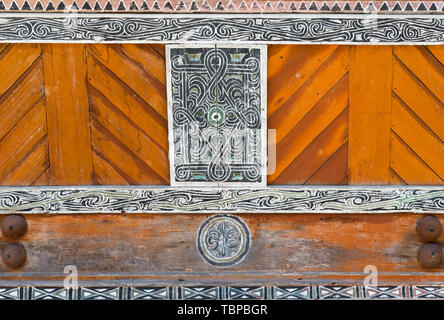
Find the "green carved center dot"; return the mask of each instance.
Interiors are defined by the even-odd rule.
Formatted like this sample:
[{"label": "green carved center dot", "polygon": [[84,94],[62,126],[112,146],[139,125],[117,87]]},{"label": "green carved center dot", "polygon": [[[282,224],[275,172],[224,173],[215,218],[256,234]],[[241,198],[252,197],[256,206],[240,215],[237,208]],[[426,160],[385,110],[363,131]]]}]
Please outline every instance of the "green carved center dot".
[{"label": "green carved center dot", "polygon": [[214,126],[220,126],[225,120],[225,115],[223,110],[219,107],[214,107],[212,108],[211,108],[208,114],[208,119],[210,124]]}]

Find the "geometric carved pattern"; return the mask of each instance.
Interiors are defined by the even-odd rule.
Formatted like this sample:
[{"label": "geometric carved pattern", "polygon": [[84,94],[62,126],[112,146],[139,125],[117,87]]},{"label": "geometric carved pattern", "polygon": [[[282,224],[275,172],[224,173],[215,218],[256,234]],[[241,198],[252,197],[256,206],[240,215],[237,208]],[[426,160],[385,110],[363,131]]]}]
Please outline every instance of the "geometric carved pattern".
[{"label": "geometric carved pattern", "polygon": [[263,300],[289,300],[300,299],[304,300],[323,299],[357,299],[361,300],[410,299],[444,299],[444,286],[438,285],[414,284],[416,285],[402,285],[371,287],[366,287],[359,285],[326,286],[318,285],[303,285],[291,287],[287,286],[238,286],[234,287],[226,286],[214,286],[188,287],[184,286],[172,287],[80,287],[76,290],[72,289],[68,290],[62,287],[0,287],[0,300],[6,299],[23,300],[36,300],[40,299],[53,300],[63,299],[68,300],[150,300],[154,299],[169,300],[242,300],[258,299]]},{"label": "geometric carved pattern", "polygon": [[349,78],[349,48],[344,46],[317,46],[303,45],[299,46],[278,45],[270,47],[268,63],[268,127],[276,130],[276,171],[268,176],[268,184],[347,184],[348,104]]},{"label": "geometric carved pattern", "polygon": [[227,47],[218,45],[205,47],[167,47],[168,84],[169,104],[170,156],[174,165],[171,169],[171,185],[224,185],[228,183],[238,185],[242,183],[265,185],[264,159],[265,139],[265,111],[263,97],[265,92],[264,77],[261,72],[266,53],[263,47]]},{"label": "geometric carved pattern", "polygon": [[72,0],[42,2],[38,0],[28,0],[21,4],[20,1],[8,0],[2,0],[0,3],[0,10],[8,11],[16,11],[20,10],[28,12],[29,10],[53,12],[56,11],[75,10],[101,12],[120,12],[125,11],[132,12],[136,11],[143,12],[151,12],[155,13],[162,12],[198,12],[261,13],[278,13],[311,12],[371,12],[380,11],[381,13],[392,12],[399,12],[403,11],[410,13],[415,11],[424,12],[434,12],[442,10],[444,6],[441,1],[369,1],[359,1],[355,0],[345,1],[308,1],[252,0],[237,1],[225,0],[209,0],[205,1],[185,0],[178,1],[164,0],[110,0],[106,1],[94,0],[87,0],[82,4]]},{"label": "geometric carved pattern", "polygon": [[322,17],[298,15],[287,16],[283,15],[233,15],[228,17],[217,14],[209,18],[191,17],[186,15],[164,16],[148,14],[137,14],[121,16],[117,15],[76,14],[47,17],[35,13],[31,14],[2,15],[0,22],[0,41],[20,41],[27,42],[34,40],[58,42],[74,41],[91,43],[108,41],[141,42],[154,42],[175,43],[188,41],[205,42],[211,41],[277,43],[333,43],[337,44],[360,43],[380,43],[389,44],[412,43],[420,44],[433,43],[444,43],[444,17],[437,15],[420,15],[409,17],[398,15],[364,16],[360,13],[353,16],[338,14],[323,15]]},{"label": "geometric carved pattern", "polygon": [[41,55],[41,47],[37,44],[0,44],[0,69],[2,75],[0,81],[0,185],[28,185],[49,184],[49,160],[47,136],[46,113],[43,79],[43,63]]},{"label": "geometric carved pattern", "polygon": [[416,47],[394,46],[393,74],[392,116],[391,125],[391,184],[431,184],[444,185],[444,168],[443,164],[444,152],[444,50],[442,46]]}]

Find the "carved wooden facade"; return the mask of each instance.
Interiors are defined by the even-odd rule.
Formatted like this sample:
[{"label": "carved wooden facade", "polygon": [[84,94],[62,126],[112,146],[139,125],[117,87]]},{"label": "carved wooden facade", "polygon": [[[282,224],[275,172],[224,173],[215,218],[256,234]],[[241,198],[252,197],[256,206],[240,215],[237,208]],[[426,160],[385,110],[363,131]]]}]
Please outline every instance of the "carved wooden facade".
[{"label": "carved wooden facade", "polygon": [[[423,267],[417,260],[418,250],[424,243],[415,230],[418,219],[432,213],[443,223],[444,201],[444,16],[428,14],[433,5],[439,7],[442,2],[425,2],[429,11],[419,10],[420,4],[410,4],[417,14],[371,16],[306,15],[276,14],[278,4],[272,1],[274,16],[242,15],[209,15],[197,21],[178,15],[154,16],[147,14],[136,21],[134,15],[89,16],[87,7],[80,13],[0,13],[0,121],[0,214],[20,214],[27,219],[28,231],[19,240],[3,237],[4,243],[20,242],[26,250],[26,263],[14,270],[0,263],[0,298],[37,299],[42,297],[68,299],[106,298],[113,299],[212,299],[443,298],[444,258],[433,268]],[[221,132],[234,132],[231,123],[243,123],[253,144],[226,139],[226,144],[217,142]],[[79,273],[80,289],[63,288],[65,266],[75,266]],[[229,173],[213,157],[219,149],[230,150],[233,164]],[[375,288],[362,285],[369,265],[377,267],[380,287]],[[178,137],[194,130],[201,135],[186,148]],[[171,177],[178,177],[183,166],[192,173],[176,187]],[[276,163],[266,176],[266,148],[269,156],[275,151]],[[267,129],[275,129],[275,136],[267,140]],[[442,247],[442,235],[432,241]]]}]

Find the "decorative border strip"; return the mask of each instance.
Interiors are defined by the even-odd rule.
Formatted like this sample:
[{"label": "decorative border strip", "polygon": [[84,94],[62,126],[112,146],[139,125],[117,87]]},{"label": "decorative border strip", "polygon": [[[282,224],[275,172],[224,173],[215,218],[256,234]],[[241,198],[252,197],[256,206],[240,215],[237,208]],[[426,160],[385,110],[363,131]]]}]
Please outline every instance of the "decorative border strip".
[{"label": "decorative border strip", "polygon": [[76,289],[67,289],[63,287],[0,287],[0,300],[203,300],[306,300],[337,299],[371,300],[390,299],[444,299],[444,285],[399,285],[375,287],[353,286],[340,285],[336,286],[306,285],[299,286],[255,286],[251,287],[245,286],[240,287],[236,286],[223,287],[217,286],[193,287],[125,287],[121,286],[115,287],[80,287]]},{"label": "decorative border strip", "polygon": [[241,1],[225,0],[131,0],[87,0],[43,1],[35,0],[1,0],[0,5],[0,11],[43,11],[52,12],[56,11],[77,10],[87,12],[121,12],[125,11],[134,12],[184,12],[197,13],[201,12],[234,13],[268,13],[277,12],[282,13],[305,12],[371,12],[375,11],[386,12],[437,12],[443,10],[444,3],[440,1],[329,1],[291,1],[269,0],[245,0]]},{"label": "decorative border strip", "polygon": [[444,213],[444,187],[405,187],[401,188],[385,187],[374,188],[356,187],[274,187],[251,189],[204,188],[190,189],[167,187],[71,187],[0,187],[0,214],[21,213],[45,213],[62,214],[85,213],[369,213],[414,212]]},{"label": "decorative border strip", "polygon": [[220,14],[192,16],[185,14],[180,15],[126,14],[84,14],[80,13],[58,14],[45,14],[31,13],[11,14],[0,14],[0,42],[81,42],[85,43],[104,42],[152,43],[215,42],[259,43],[263,44],[272,43],[363,44],[444,44],[444,15],[430,15],[328,14],[261,14],[256,15]]}]

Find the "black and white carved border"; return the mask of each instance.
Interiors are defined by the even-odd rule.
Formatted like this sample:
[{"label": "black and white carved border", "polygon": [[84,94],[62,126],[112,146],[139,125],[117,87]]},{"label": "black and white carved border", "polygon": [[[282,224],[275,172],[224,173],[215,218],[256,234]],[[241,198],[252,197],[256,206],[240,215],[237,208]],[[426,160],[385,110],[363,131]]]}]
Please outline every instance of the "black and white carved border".
[{"label": "black and white carved border", "polygon": [[305,14],[201,14],[197,15],[183,14],[101,14],[73,12],[73,13],[6,13],[0,14],[0,42],[76,42],[91,43],[100,42],[117,43],[121,42],[144,43],[227,42],[266,44],[275,43],[285,43],[352,44],[444,44],[444,14],[417,14],[407,15],[397,14]]},{"label": "black and white carved border", "polygon": [[248,213],[388,213],[393,212],[444,213],[444,189],[440,187],[337,187],[272,187],[252,189],[204,188],[197,189],[165,187],[107,187],[0,187],[0,214],[19,213],[78,214],[85,213]]},{"label": "black and white carved border", "polygon": [[395,300],[399,299],[418,300],[431,299],[444,300],[444,285],[438,284],[414,283],[416,284],[403,285],[395,284],[376,287],[367,287],[360,285],[302,285],[281,286],[277,285],[271,286],[177,286],[118,286],[111,284],[105,287],[99,287],[81,286],[76,289],[57,286],[4,286],[0,287],[0,300],[203,300],[240,300],[244,299],[267,300],[322,300],[326,299],[379,300]]}]

